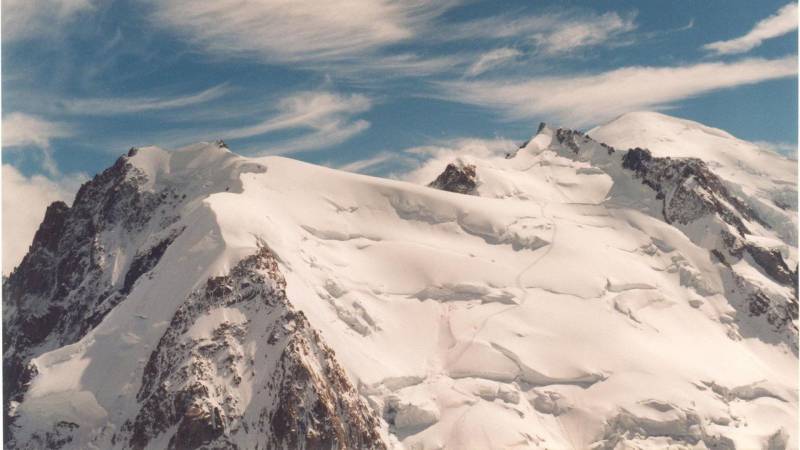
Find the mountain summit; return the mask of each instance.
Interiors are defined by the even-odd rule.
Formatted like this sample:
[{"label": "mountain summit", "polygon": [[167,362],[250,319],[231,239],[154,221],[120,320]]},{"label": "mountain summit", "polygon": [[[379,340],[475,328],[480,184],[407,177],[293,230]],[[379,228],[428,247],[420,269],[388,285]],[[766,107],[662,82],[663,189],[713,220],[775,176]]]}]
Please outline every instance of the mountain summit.
[{"label": "mountain summit", "polygon": [[631,113],[587,133],[544,126],[516,152],[461,155],[453,161],[434,157],[409,176],[415,183],[352,174],[279,157],[245,158],[232,153],[221,143],[202,143],[172,152],[153,147],[134,149],[81,188],[72,205],[51,204],[26,257],[3,284],[5,445],[9,448],[608,448],[796,448],[798,396],[797,163],[715,129],[656,113]]}]

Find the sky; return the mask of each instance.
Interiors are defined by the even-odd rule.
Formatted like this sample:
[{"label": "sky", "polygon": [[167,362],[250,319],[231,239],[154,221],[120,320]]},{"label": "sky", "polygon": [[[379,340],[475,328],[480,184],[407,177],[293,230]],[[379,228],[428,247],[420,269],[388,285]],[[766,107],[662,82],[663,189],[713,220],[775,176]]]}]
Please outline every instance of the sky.
[{"label": "sky", "polygon": [[2,91],[3,273],[7,273],[25,251],[48,203],[58,198],[69,202],[82,181],[107,167],[130,147],[152,145],[173,149],[195,142],[223,139],[234,152],[249,156],[278,154],[352,171],[391,176],[419,164],[412,149],[428,146],[448,146],[477,141],[521,143],[534,133],[539,122],[586,130],[631,110],[656,110],[724,129],[737,136],[790,155],[797,155],[797,3],[765,0],[639,2],[625,1],[333,0],[103,0],[2,0]]}]

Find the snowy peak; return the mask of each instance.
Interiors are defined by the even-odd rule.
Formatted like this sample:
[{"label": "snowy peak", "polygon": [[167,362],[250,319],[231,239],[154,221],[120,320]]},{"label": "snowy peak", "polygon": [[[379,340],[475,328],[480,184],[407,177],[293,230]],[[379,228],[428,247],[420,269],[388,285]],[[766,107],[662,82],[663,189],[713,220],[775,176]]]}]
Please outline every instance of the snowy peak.
[{"label": "snowy peak", "polygon": [[437,189],[463,194],[474,194],[478,183],[475,165],[467,163],[461,160],[458,160],[453,163],[448,164],[444,171],[433,181],[427,186]]},{"label": "snowy peak", "polygon": [[[796,225],[796,213],[773,202],[796,195],[796,182],[768,172],[758,180],[746,159],[729,167],[723,160],[731,136],[673,129],[671,119],[642,115],[656,130],[631,129],[647,142],[622,146],[573,130],[544,126],[518,150],[472,147],[472,154],[441,153],[408,176],[417,184],[352,174],[278,157],[243,158],[218,143],[201,143],[173,152],[150,147],[132,151],[82,188],[73,206],[52,205],[28,256],[4,285],[4,358],[8,448],[101,448],[536,448],[793,447],[797,437],[797,252],[785,220]],[[681,153],[686,145],[722,156],[716,160]],[[659,134],[682,146],[677,150],[649,137]],[[612,129],[622,144],[627,132],[619,122]]]},{"label": "snowy peak", "polygon": [[750,206],[766,216],[776,216],[775,221],[791,225],[786,227],[786,236],[796,243],[796,224],[797,192],[796,188],[797,172],[797,162],[751,143],[736,138],[725,131],[703,125],[699,123],[652,112],[640,112],[626,114],[604,125],[589,131],[591,137],[612,146],[625,149],[636,147],[648,148],[655,157],[691,157],[701,159],[740,195],[754,197]]}]

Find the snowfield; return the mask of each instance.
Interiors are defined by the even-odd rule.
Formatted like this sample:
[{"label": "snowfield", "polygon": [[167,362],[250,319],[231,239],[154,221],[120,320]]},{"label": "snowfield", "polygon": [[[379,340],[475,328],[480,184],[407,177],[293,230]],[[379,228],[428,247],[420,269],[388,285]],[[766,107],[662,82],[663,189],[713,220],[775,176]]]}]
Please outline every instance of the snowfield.
[{"label": "snowfield", "polygon": [[[280,157],[243,158],[216,144],[199,144],[172,152],[144,147],[127,160],[143,177],[141,191],[174,193],[177,202],[156,208],[140,232],[108,227],[99,239],[108,255],[101,270],[110,287],[121,290],[137,256],[171,236],[163,255],[92,328],[65,346],[51,336],[29,352],[36,371],[19,402],[13,402],[13,448],[34,448],[58,426],[63,448],[130,448],[125,426],[141,413],[144,371],[177,310],[211,277],[225,276],[263,244],[273,253],[286,283],[286,297],[334,353],[365,405],[379,420],[379,437],[388,447],[413,449],[588,448],[798,448],[797,290],[764,268],[756,250],[722,261],[714,257],[729,230],[741,245],[776,251],[797,277],[797,163],[706,126],[656,113],[629,113],[584,135],[568,135],[545,126],[523,147],[511,155],[482,152],[459,155],[459,164],[476,166],[477,192],[469,196],[426,187],[453,159],[450,154],[432,158],[402,181],[353,174]],[[663,214],[681,210],[674,190],[666,191],[664,200],[622,163],[626,149],[647,147],[654,157],[701,158],[752,214],[740,214],[748,233],[739,233],[716,212],[706,210],[668,222]],[[210,369],[215,375],[201,378],[211,391],[223,384],[235,407],[225,406],[224,438],[244,448],[254,445],[236,421],[268,396],[256,386],[257,371],[240,370],[240,383]],[[252,310],[235,304],[208,310],[193,321],[179,342],[211,342],[220,327],[254,327],[267,319],[249,316]],[[264,337],[250,332],[237,346],[242,361],[257,359]],[[172,446],[173,427],[149,439],[147,449]],[[766,316],[794,301],[794,317],[774,321]],[[763,291],[768,313],[755,313],[750,293]],[[736,212],[740,207],[723,198],[717,203]],[[14,320],[14,307],[4,317],[4,326]]]}]

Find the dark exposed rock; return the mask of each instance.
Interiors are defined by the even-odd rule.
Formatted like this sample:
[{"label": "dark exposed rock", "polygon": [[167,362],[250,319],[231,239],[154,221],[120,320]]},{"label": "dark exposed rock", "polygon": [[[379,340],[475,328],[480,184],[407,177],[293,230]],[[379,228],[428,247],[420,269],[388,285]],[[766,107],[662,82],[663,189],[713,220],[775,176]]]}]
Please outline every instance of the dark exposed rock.
[{"label": "dark exposed rock", "polygon": [[121,291],[124,295],[130,293],[136,281],[144,274],[152,270],[164,254],[171,243],[176,239],[180,231],[172,234],[144,252],[137,253],[132,262],[125,277],[124,283]]},{"label": "dark exposed rock", "polygon": [[702,160],[694,158],[653,157],[648,149],[634,148],[627,151],[622,160],[623,168],[633,171],[636,177],[656,192],[656,198],[663,200],[663,216],[668,223],[680,223],[685,225],[709,214],[716,214],[724,221],[734,227],[742,235],[750,232],[743,220],[756,221],[766,225],[755,212],[745,205],[743,201],[731,193],[718,176],[711,172]]},{"label": "dark exposed rock", "polygon": [[[748,317],[756,317],[766,321],[775,333],[781,335],[793,350],[797,349],[796,339],[797,330],[793,323],[798,316],[797,272],[790,269],[779,251],[766,249],[745,239],[751,232],[747,224],[757,222],[768,228],[767,224],[739,198],[730,192],[718,176],[711,171],[703,161],[695,158],[666,158],[653,157],[649,150],[634,147],[623,154],[622,165],[656,193],[655,197],[662,201],[662,215],[667,222],[687,225],[704,217],[715,216],[733,229],[729,232],[725,228],[720,231],[720,247],[709,249],[714,259],[724,265],[732,280],[726,288],[726,295],[732,298],[740,298],[744,300],[732,302],[738,313]],[[794,294],[791,298],[770,294],[761,287],[736,274],[732,265],[747,256],[769,277],[781,285],[791,287]]]},{"label": "dark exposed rock", "polygon": [[[555,133],[555,138],[557,142],[569,148],[575,155],[579,154],[581,150],[581,146],[591,142],[595,142],[593,139],[584,133],[577,130],[558,128]],[[607,152],[610,155],[616,152],[614,148],[604,143],[599,143]]]},{"label": "dark exposed rock", "polygon": [[580,131],[560,128],[556,130],[555,136],[557,141],[571,149],[576,154],[580,152],[580,144],[587,142],[589,138]]},{"label": "dark exposed rock", "polygon": [[777,199],[773,200],[773,202],[776,206],[783,210],[787,210],[792,209],[791,205],[781,200]]},{"label": "dark exposed rock", "polygon": [[[4,425],[6,442],[10,437],[9,402],[24,393],[28,361],[42,352],[75,342],[98,323],[128,293],[133,282],[145,272],[152,269],[171,241],[159,244],[133,265],[134,273],[126,276],[126,285],[120,290],[113,284],[104,266],[112,249],[107,248],[103,240],[104,233],[116,229],[132,234],[142,229],[151,218],[155,209],[164,202],[159,195],[140,189],[147,179],[144,173],[130,163],[130,156],[122,156],[111,167],[81,186],[71,207],[60,201],[50,205],[27,253],[20,264],[3,283],[3,309]],[[131,149],[127,154],[136,155],[136,149]]]},{"label": "dark exposed rock", "polygon": [[[175,431],[169,440],[169,448],[179,449],[210,448],[238,448],[232,436],[249,435],[248,442],[258,442],[261,448],[386,448],[378,431],[379,420],[374,412],[366,407],[335,357],[301,312],[296,311],[286,297],[284,277],[279,272],[275,257],[265,245],[256,254],[247,258],[234,267],[229,275],[210,279],[179,308],[145,367],[142,387],[137,395],[141,408],[136,418],[125,424],[119,439],[127,440],[132,448],[144,448],[155,438],[175,427]],[[247,322],[223,322],[215,328],[207,339],[189,338],[187,333],[199,317],[219,308],[237,308],[245,314]],[[259,400],[243,404],[236,387],[246,380]],[[249,355],[244,349],[253,343],[258,347]]]},{"label": "dark exposed rock", "polygon": [[745,248],[754,261],[765,271],[768,276],[780,283],[787,286],[797,286],[797,272],[792,271],[788,266],[779,251],[774,249],[769,250],[751,243],[746,243]]},{"label": "dark exposed rock", "polygon": [[469,164],[457,165],[451,162],[442,173],[432,182],[428,186],[434,188],[451,192],[474,195],[477,187],[477,179],[476,166]]},{"label": "dark exposed rock", "polygon": [[40,434],[36,433],[31,438],[29,448],[60,449],[74,440],[73,434],[80,427],[76,424],[71,422],[61,421],[56,423],[51,431]]}]

